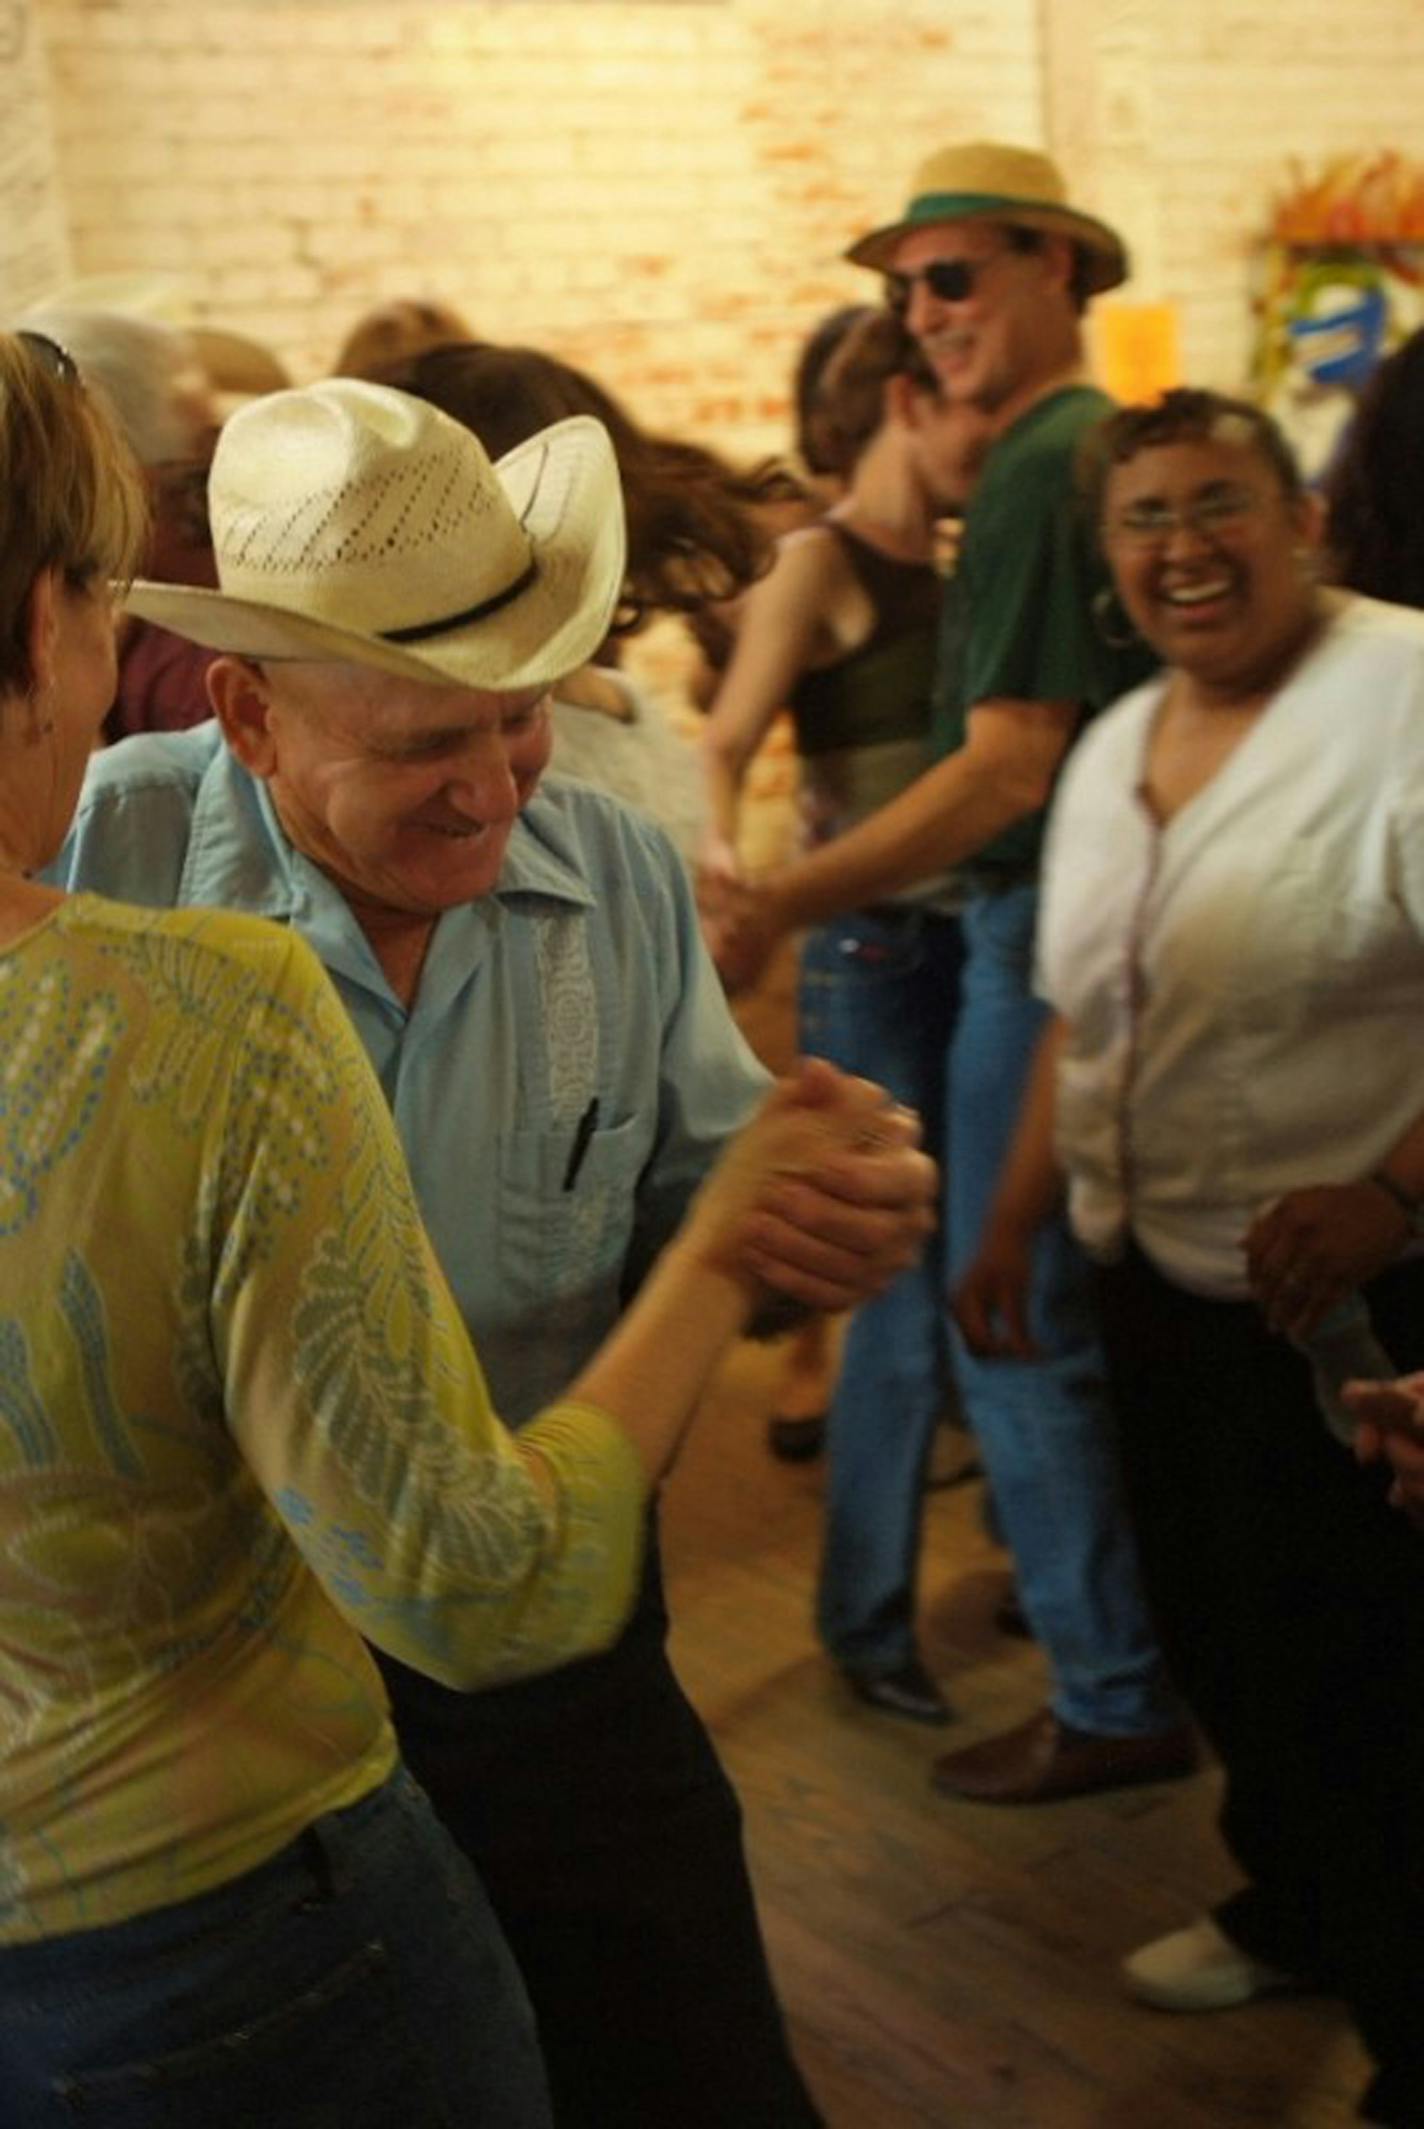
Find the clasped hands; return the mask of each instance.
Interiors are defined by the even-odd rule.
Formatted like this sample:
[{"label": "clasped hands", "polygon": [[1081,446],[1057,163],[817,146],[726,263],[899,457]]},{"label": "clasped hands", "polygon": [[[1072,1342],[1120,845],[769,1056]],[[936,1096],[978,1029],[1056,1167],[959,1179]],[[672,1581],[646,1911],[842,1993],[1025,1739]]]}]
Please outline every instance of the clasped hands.
[{"label": "clasped hands", "polygon": [[935,1223],[938,1177],[935,1165],[919,1148],[919,1118],[873,1083],[844,1074],[823,1060],[809,1059],[773,1089],[756,1116],[733,1140],[703,1187],[693,1213],[707,1259],[752,1286],[759,1301],[771,1296],[820,1312],[851,1307],[881,1291],[918,1258]]},{"label": "clasped hands", "polygon": [[726,845],[718,845],[704,855],[698,870],[697,891],[699,914],[708,949],[729,996],[750,988],[761,976],[782,935],[782,927],[773,916],[766,887],[744,877]]}]

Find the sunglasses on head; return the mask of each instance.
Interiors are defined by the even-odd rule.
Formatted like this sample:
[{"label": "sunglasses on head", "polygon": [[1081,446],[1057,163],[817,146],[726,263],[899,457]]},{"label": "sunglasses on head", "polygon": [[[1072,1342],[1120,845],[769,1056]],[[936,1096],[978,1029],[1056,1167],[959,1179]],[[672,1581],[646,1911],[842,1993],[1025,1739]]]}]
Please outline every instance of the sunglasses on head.
[{"label": "sunglasses on head", "polygon": [[77,384],[81,381],[77,363],[67,349],[45,334],[27,329],[19,329],[14,336],[31,351],[50,374],[67,382]]}]

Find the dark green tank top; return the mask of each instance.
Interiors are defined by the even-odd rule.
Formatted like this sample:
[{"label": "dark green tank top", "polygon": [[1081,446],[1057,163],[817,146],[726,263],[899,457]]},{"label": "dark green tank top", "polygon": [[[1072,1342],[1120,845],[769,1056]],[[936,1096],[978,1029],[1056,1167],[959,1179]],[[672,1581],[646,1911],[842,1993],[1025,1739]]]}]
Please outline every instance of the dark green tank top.
[{"label": "dark green tank top", "polygon": [[924,740],[929,730],[942,584],[932,564],[908,562],[884,555],[833,518],[824,524],[838,539],[856,576],[872,603],[876,617],[870,634],[862,645],[834,665],[803,674],[790,697],[798,750],[808,760],[829,752]]}]

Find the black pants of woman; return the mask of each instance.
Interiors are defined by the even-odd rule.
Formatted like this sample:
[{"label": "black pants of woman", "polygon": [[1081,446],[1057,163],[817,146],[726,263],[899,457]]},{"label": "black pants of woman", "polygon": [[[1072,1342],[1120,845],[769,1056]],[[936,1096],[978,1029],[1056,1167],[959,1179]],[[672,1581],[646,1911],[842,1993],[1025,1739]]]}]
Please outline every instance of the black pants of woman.
[{"label": "black pants of woman", "polygon": [[[1104,1329],[1126,1478],[1148,1595],[1168,1663],[1227,1774],[1221,1831],[1248,1882],[1216,1911],[1218,1924],[1244,1951],[1344,1997],[1379,2068],[1365,2111],[1395,2129],[1424,2125],[1424,1534],[1387,1504],[1388,1472],[1363,1468],[1329,1434],[1316,1408],[1307,1365],[1289,1342],[1269,1333],[1254,1305],[1205,1300],[1173,1285],[1137,1250],[1102,1273]],[[1368,1289],[1376,1329],[1402,1371],[1424,1367],[1424,1264],[1396,1267]]]}]

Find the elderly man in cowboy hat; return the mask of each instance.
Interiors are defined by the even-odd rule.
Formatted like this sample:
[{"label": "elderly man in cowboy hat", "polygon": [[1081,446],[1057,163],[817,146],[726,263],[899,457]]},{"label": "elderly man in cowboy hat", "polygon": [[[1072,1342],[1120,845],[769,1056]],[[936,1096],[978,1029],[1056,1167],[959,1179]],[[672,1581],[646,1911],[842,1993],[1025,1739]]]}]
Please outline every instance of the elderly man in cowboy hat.
[{"label": "elderly man in cowboy hat", "polygon": [[[505,1417],[517,1425],[541,1406],[600,1340],[764,1078],[730,1023],[677,863],[659,830],[588,788],[540,782],[550,748],[547,690],[601,643],[623,584],[624,542],[615,466],[606,433],[586,417],[557,423],[492,467],[473,435],[431,407],[375,385],[337,380],[255,402],[224,429],[209,485],[221,590],[140,584],[131,607],[217,651],[208,682],[218,721],[187,733],[136,737],[96,758],[64,865],[67,880],[146,903],[221,903],[292,923],[320,953],[376,1065],[403,1137],[426,1220]],[[818,2119],[789,2056],[750,1898],[735,1796],[669,1667],[655,1546],[632,1624],[612,1653],[541,1679],[464,1697],[388,1670],[404,1754],[483,1874],[535,2002],[560,2125],[786,2128]],[[763,1236],[762,1277],[793,1300],[831,1305],[883,1283],[913,1254],[929,1221],[930,1164],[909,1151],[867,1156],[859,1201],[794,1190]]]},{"label": "elderly man in cowboy hat", "polygon": [[[954,867],[965,889],[962,1004],[949,1055],[947,1242],[952,1271],[971,1258],[1025,1087],[1043,1015],[1030,987],[1042,813],[1061,762],[1083,721],[1143,675],[1142,652],[1105,639],[1094,614],[1107,577],[1075,503],[1074,462],[1079,440],[1111,407],[1083,377],[1082,313],[1091,296],[1125,279],[1125,248],[1111,228],[1069,203],[1057,167],[1037,151],[982,142],[942,149],[918,169],[904,215],[855,243],[847,257],[882,274],[946,394],[988,414],[994,438],[967,513],[958,565],[945,591],[936,693],[938,763],[871,819],[754,888],[714,943],[729,980],[745,979],[780,932],[883,901],[920,879]],[[1193,1765],[1194,1743],[1165,1680],[1148,1620],[1112,1455],[1088,1270],[1063,1223],[1043,1229],[1033,1291],[1037,1363],[986,1363],[961,1348],[956,1369],[983,1456],[998,1522],[1015,1556],[1021,1604],[1052,1668],[1050,1702],[1026,1723],[937,1760],[936,1786],[980,1801],[1025,1804],[1181,1774]]]}]

